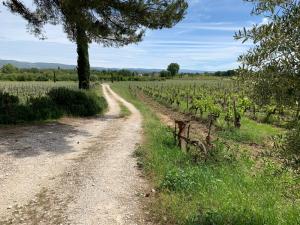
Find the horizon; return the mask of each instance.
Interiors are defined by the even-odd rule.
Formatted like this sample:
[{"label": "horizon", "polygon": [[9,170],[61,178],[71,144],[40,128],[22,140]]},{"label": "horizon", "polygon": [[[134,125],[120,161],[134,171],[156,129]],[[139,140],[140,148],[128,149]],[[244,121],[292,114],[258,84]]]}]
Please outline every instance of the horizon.
[{"label": "horizon", "polygon": [[[217,2],[213,2],[208,0],[188,0],[189,4],[189,8],[185,19],[173,28],[155,31],[147,30],[144,40],[138,44],[134,44],[120,48],[105,48],[94,43],[90,45],[90,63],[92,67],[121,68],[165,69],[169,63],[175,62],[179,64],[182,70],[215,71],[221,71],[238,68],[237,57],[245,52],[251,47],[250,43],[243,44],[239,41],[233,39],[234,32],[244,27],[248,27],[256,23],[262,23],[265,19],[258,17],[253,17],[249,14],[252,8],[252,4],[234,0],[221,0]],[[70,42],[62,31],[61,26],[55,26],[47,25],[45,29],[47,38],[46,40],[40,40],[30,34],[26,30],[26,23],[21,17],[11,14],[4,6],[0,6],[2,19],[0,22],[1,27],[5,27],[0,31],[0,54],[2,59],[7,60],[13,60],[34,63],[38,62],[47,63],[56,63],[70,65],[76,65],[76,47],[74,43]],[[30,0],[24,0],[25,3],[30,6]]]},{"label": "horizon", "polygon": [[[42,68],[38,67],[27,67],[30,65],[26,66],[19,66],[13,63],[28,64],[40,64],[59,65],[69,67],[75,67],[78,65],[74,64],[68,64],[52,62],[44,62],[40,61],[34,62],[24,61],[20,61],[12,59],[4,59],[0,58],[0,65],[3,64],[3,65],[10,64],[11,64],[20,69],[32,68],[43,69],[54,69],[51,67],[46,67]],[[112,70],[137,70],[141,69],[142,70],[157,71],[166,70],[166,68],[160,69],[162,68],[152,68],[132,67],[108,67],[96,66],[90,65],[91,69],[102,69],[107,70],[105,69]],[[196,70],[190,69],[180,68],[180,71],[189,71],[193,73],[209,73],[218,72],[216,71],[210,71]],[[8,62],[4,64],[2,62],[4,61],[8,61]],[[226,70],[221,70],[224,71],[228,71]]]}]

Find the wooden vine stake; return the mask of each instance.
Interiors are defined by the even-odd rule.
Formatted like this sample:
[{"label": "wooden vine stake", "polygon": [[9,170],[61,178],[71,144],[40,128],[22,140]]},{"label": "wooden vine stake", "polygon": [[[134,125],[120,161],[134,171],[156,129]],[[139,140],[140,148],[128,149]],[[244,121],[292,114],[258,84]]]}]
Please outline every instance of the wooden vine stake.
[{"label": "wooden vine stake", "polygon": [[[177,133],[178,146],[180,147],[182,151],[186,152],[187,150],[187,140],[186,142],[187,136],[189,136],[188,132],[189,128],[189,125],[190,121],[182,121],[176,120],[175,123],[175,134]],[[178,127],[178,132],[177,130]]]}]

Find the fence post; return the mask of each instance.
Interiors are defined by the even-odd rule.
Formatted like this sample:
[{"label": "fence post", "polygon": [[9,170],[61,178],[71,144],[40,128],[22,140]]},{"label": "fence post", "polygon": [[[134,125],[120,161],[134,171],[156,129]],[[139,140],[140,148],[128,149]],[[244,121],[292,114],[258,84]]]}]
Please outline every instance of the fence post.
[{"label": "fence post", "polygon": [[182,151],[186,152],[187,150],[187,140],[186,142],[187,136],[186,138],[187,134],[187,130],[189,123],[189,121],[177,121],[179,120],[175,121],[176,122],[174,123],[178,125],[178,132],[177,137],[178,141],[178,145],[181,149]]}]

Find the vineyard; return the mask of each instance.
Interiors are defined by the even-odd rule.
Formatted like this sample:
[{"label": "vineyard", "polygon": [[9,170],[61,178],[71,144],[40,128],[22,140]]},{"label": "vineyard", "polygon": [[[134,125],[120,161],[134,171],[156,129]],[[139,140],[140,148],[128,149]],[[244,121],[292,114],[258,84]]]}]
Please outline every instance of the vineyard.
[{"label": "vineyard", "polygon": [[283,160],[299,168],[299,158],[296,140],[289,134],[287,137],[287,131],[292,129],[299,119],[299,106],[297,101],[288,107],[276,103],[278,101],[266,101],[263,96],[256,97],[250,89],[245,86],[240,84],[238,80],[226,78],[221,78],[213,79],[205,78],[194,80],[170,80],[166,82],[152,82],[134,83],[130,84],[130,88],[147,96],[159,103],[178,112],[182,113],[206,126],[204,134],[199,135],[199,131],[190,130],[196,135],[191,134],[198,140],[208,146],[212,146],[213,139],[221,140],[225,143],[231,140],[240,144],[257,145],[261,148],[274,148]]},{"label": "vineyard", "polygon": [[165,105],[172,107],[182,112],[188,113],[202,120],[214,120],[219,127],[232,127],[241,128],[244,118],[254,120],[258,122],[274,124],[279,126],[288,127],[290,124],[299,119],[299,109],[298,104],[296,101],[293,107],[281,107],[276,105],[275,101],[265,105],[262,100],[258,101],[254,98],[248,95],[248,90],[239,84],[237,81],[228,79],[220,79],[216,80],[179,81],[171,81],[163,83],[153,82],[147,82],[134,86],[150,97]]},{"label": "vineyard", "polygon": [[75,90],[78,89],[78,84],[75,82],[44,82],[7,82],[4,81],[0,82],[0,92],[3,92],[8,93],[15,96],[18,96],[21,101],[24,102],[29,99],[35,97],[42,97],[46,95],[51,89],[64,87],[66,88]]}]

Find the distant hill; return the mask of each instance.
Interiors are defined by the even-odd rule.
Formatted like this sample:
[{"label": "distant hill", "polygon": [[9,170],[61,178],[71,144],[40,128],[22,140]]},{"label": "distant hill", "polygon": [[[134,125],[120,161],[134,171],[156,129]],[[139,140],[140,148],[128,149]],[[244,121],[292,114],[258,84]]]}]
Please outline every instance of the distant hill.
[{"label": "distant hill", "polygon": [[[59,67],[62,69],[75,69],[76,67],[75,65],[71,65],[55,63],[50,63],[38,62],[34,63],[18,61],[14,60],[1,60],[0,58],[0,67],[1,67],[6,64],[11,64],[19,68],[29,68],[48,69],[56,69]],[[135,68],[114,68],[96,67],[92,67],[92,69],[101,70],[117,70],[126,69],[132,71],[144,73],[158,72],[162,70],[160,69],[155,69]],[[203,71],[182,69],[180,72],[183,73],[201,73],[205,71]]]}]

